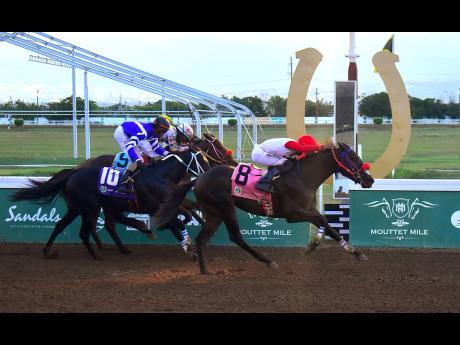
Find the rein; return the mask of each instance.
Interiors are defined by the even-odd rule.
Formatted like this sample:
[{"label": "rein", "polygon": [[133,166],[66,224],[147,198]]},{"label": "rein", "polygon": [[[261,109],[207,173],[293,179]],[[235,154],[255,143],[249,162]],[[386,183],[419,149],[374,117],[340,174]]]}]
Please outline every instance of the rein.
[{"label": "rein", "polygon": [[[175,154],[171,154],[163,158],[162,161],[164,161],[172,157],[176,158],[180,163],[186,167],[186,172],[190,171],[193,175],[198,176],[203,173],[205,172],[198,160],[196,156],[199,154],[205,153],[203,151],[199,151],[195,153],[191,153],[192,156],[188,164],[185,163],[184,160]],[[197,171],[194,170],[190,167],[193,161],[194,161],[196,165]]]},{"label": "rein", "polygon": [[[336,161],[338,165],[352,176],[355,176],[355,173],[353,172],[337,159],[334,148],[331,148],[331,149],[333,156],[334,160]],[[341,158],[346,157],[346,156],[351,150],[351,148],[346,151],[348,152],[341,152]],[[338,168],[337,169],[338,171]]]},{"label": "rein", "polygon": [[[363,163],[360,169],[348,158],[348,154],[353,150],[349,147],[346,152],[341,151],[341,160],[338,160],[336,155],[335,152],[334,148],[331,148],[332,154],[334,159],[338,165],[336,172],[338,172],[340,166],[343,169],[352,176],[358,184],[361,180],[360,171],[362,170],[366,170],[370,167],[368,163]],[[351,170],[340,161],[344,159],[346,159],[352,166],[352,170]]]}]

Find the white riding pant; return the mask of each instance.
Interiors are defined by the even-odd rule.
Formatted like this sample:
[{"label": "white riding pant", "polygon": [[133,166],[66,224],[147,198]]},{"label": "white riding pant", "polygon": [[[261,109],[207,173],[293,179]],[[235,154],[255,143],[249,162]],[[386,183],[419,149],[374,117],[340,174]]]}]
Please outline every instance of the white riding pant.
[{"label": "white riding pant", "polygon": [[284,156],[277,153],[269,152],[264,151],[260,146],[261,145],[255,145],[252,152],[251,157],[254,163],[257,163],[262,165],[271,166],[279,166],[283,164],[288,159],[284,157]]}]

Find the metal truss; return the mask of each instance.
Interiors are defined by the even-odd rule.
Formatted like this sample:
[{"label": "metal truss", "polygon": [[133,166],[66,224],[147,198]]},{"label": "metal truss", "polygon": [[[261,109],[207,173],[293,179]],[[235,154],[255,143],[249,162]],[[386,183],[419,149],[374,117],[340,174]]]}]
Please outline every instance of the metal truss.
[{"label": "metal truss", "polygon": [[219,136],[222,140],[222,125],[221,120],[222,112],[234,114],[238,118],[239,140],[236,156],[240,157],[241,152],[241,116],[251,116],[253,125],[253,142],[257,143],[257,133],[256,118],[250,109],[245,106],[230,100],[215,96],[133,67],[95,53],[41,32],[0,32],[0,40],[37,53],[42,56],[59,61],[63,66],[67,65],[114,80],[186,105],[194,116],[197,123],[197,135],[201,136],[200,110],[204,106],[214,111],[220,120]]}]

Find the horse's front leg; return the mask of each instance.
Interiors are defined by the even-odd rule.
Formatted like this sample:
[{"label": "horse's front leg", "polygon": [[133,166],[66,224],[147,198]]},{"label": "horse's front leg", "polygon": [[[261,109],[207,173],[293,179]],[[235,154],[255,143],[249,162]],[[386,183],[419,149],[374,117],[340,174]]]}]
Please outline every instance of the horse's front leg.
[{"label": "horse's front leg", "polygon": [[148,229],[147,225],[144,222],[137,219],[125,216],[124,214],[120,212],[115,214],[115,218],[118,223],[134,228],[144,234],[150,239],[154,240],[156,239],[156,235],[152,230]]},{"label": "horse's front leg", "polygon": [[309,243],[305,248],[305,252],[309,253],[316,249],[326,234],[338,242],[341,247],[347,252],[354,255],[358,260],[363,261],[368,260],[367,256],[359,251],[355,248],[349,243],[333,228],[329,224],[326,217],[320,213],[316,210],[308,212],[311,214],[307,217],[307,221],[311,222],[313,224],[318,228],[318,232],[314,240]]}]

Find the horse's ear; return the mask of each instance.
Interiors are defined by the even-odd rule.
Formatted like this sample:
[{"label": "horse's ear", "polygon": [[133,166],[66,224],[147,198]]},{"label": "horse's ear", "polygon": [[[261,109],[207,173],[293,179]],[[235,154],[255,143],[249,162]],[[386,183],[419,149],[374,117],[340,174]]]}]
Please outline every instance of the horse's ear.
[{"label": "horse's ear", "polygon": [[346,144],[342,142],[338,142],[337,144],[338,148],[340,148],[342,150],[347,150],[349,148],[347,144],[346,146]]},{"label": "horse's ear", "polygon": [[212,140],[212,139],[211,135],[207,133],[203,133],[203,135],[206,139],[211,140]]}]

